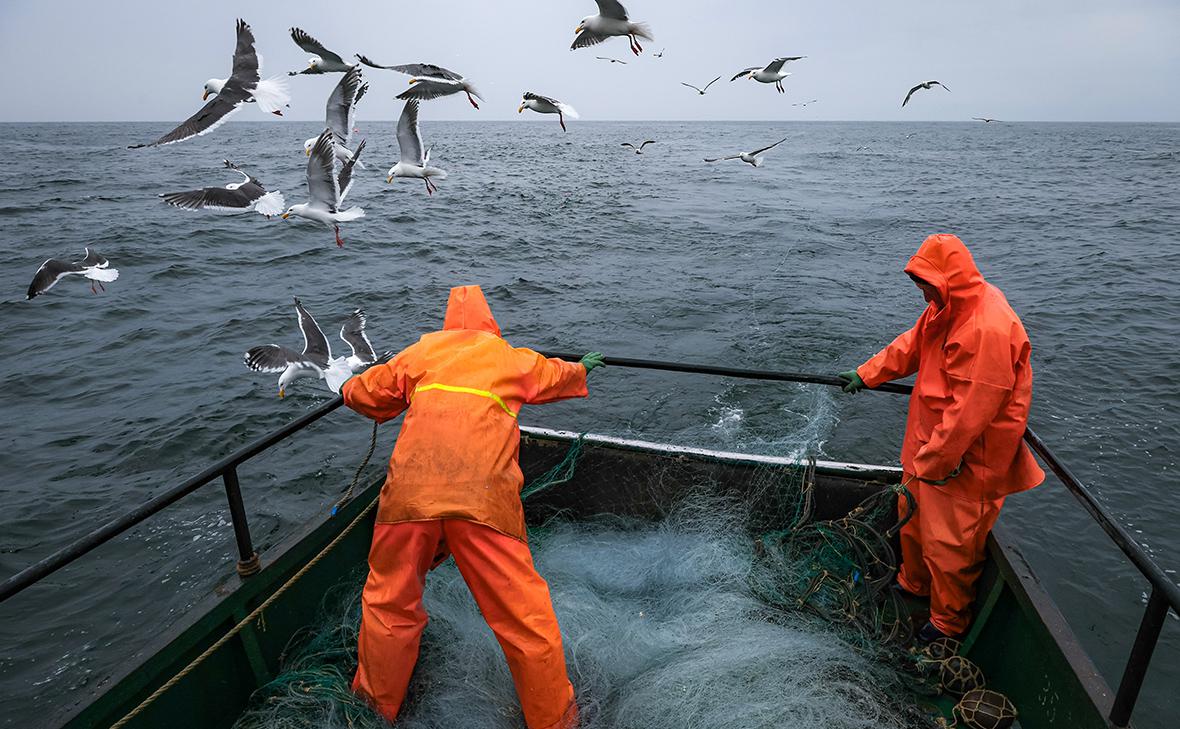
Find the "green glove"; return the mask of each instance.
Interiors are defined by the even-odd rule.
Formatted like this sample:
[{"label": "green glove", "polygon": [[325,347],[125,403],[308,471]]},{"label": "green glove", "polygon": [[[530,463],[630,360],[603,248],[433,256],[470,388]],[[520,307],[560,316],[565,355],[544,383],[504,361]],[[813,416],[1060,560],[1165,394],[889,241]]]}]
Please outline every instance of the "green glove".
[{"label": "green glove", "polygon": [[596,368],[605,366],[603,353],[598,352],[589,352],[579,361],[585,368],[588,374]]},{"label": "green glove", "polygon": [[842,388],[842,392],[854,394],[867,387],[866,385],[858,374],[856,370],[851,370],[844,372],[838,373],[838,377],[848,381]]}]

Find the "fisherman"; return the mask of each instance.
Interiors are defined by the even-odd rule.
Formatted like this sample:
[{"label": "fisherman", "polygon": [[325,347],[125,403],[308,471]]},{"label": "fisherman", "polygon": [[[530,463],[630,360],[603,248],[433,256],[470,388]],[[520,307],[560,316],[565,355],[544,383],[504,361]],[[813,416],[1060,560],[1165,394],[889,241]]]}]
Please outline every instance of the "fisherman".
[{"label": "fisherman", "polygon": [[587,373],[603,364],[603,355],[590,352],[578,363],[546,358],[529,349],[512,347],[504,339],[479,286],[452,288],[442,330],[426,334],[386,364],[377,365],[348,381],[342,389],[345,405],[381,424],[406,412],[382,489],[369,558],[370,572],[364,588],[354,692],[368,699],[389,722],[395,721],[418,657],[420,637],[428,619],[421,600],[427,572],[451,555],[506,656],[528,729],[564,729],[575,724],[578,711],[566,668],[560,632],[545,580],[536,572],[529,549],[520,492],[524,481],[518,462],[520,432],[516,421],[522,406],[587,396]]},{"label": "fisherman", "polygon": [[[910,402],[901,456],[904,477],[918,510],[900,532],[902,564],[896,581],[902,591],[930,599],[930,618],[918,632],[919,641],[928,642],[943,636],[959,637],[969,628],[971,605],[984,558],[985,542],[1007,495],[1032,488],[1044,481],[1044,473],[1021,438],[1026,430],[1032,391],[1031,347],[1023,325],[999,289],[985,281],[966,246],[955,235],[939,234],[928,237],[904,269],[929,303],[915,325],[858,368],[838,375],[848,381],[842,390],[852,393],[918,372]],[[903,516],[908,508],[904,500],[898,505]]]}]

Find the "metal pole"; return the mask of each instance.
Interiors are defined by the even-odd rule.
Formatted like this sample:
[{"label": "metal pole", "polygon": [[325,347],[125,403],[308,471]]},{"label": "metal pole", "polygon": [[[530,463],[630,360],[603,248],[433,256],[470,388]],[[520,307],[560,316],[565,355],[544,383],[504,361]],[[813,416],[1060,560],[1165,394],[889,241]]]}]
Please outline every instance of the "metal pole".
[{"label": "metal pole", "polygon": [[239,553],[239,559],[237,563],[237,571],[241,577],[246,577],[257,573],[260,569],[260,561],[257,553],[253,548],[239,483],[235,467],[229,467],[223,474],[223,479],[236,541]]},{"label": "metal pole", "polygon": [[1114,727],[1127,727],[1161,631],[1169,607],[1160,590],[1153,588],[1133,645],[1111,710],[1110,721]]}]

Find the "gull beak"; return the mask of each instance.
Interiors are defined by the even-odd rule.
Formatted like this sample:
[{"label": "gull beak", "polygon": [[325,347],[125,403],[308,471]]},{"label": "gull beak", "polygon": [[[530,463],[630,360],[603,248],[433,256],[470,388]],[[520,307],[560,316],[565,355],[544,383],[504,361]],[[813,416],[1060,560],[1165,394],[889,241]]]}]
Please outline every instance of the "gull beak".
[{"label": "gull beak", "polygon": [[202,99],[203,101],[207,100],[208,96],[209,96],[209,92],[207,90],[203,92]]},{"label": "gull beak", "polygon": [[387,176],[387,183],[391,183],[393,178],[392,174],[391,176]]},{"label": "gull beak", "polygon": [[310,148],[306,148],[308,149],[305,149],[305,156],[310,156]]},{"label": "gull beak", "polygon": [[420,81],[420,79],[416,78],[411,78],[407,83],[411,85]]},{"label": "gull beak", "polygon": [[522,113],[525,107],[526,106],[522,103],[518,108],[518,113]]},{"label": "gull beak", "polygon": [[584,24],[579,24],[575,29],[574,33],[576,34],[581,33],[584,28]]},{"label": "gull beak", "polygon": [[283,388],[280,388],[279,392],[279,396],[281,399],[285,397],[285,392]]},{"label": "gull beak", "polygon": [[289,213],[285,212],[281,215],[282,220],[283,218],[284,220],[289,218]]}]

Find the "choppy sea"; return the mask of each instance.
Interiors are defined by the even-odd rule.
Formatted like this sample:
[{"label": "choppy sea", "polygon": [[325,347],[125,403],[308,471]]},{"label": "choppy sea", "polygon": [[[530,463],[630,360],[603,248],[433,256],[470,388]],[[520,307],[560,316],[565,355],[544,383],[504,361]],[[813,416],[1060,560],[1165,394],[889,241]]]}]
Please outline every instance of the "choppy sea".
[{"label": "choppy sea", "polygon": [[[322,387],[305,380],[280,401],[274,376],[249,372],[240,355],[256,343],[300,344],[291,299],[297,295],[327,330],[363,306],[377,347],[398,350],[439,325],[450,286],[482,284],[507,339],[519,345],[756,368],[833,373],[857,365],[913,322],[924,304],[900,269],[929,232],[955,232],[967,243],[988,280],[1003,289],[1031,335],[1035,378],[1032,424],[1177,582],[1180,565],[1180,502],[1177,498],[1180,408],[1180,124],[572,123],[568,134],[546,118],[535,122],[422,122],[433,160],[450,173],[432,198],[414,181],[384,181],[396,153],[392,121],[360,124],[369,145],[351,197],[368,215],[344,227],[341,250],[329,230],[301,221],[184,212],[161,203],[159,193],[234,181],[219,164],[226,156],[296,203],[305,200],[303,140],[316,134],[316,125],[231,123],[205,137],[161,149],[127,150],[171,128],[166,124],[4,124],[0,145],[0,578],[13,574],[235,449],[328,400]],[[214,483],[0,607],[0,726],[28,726],[78,692],[93,687],[233,571],[234,547],[222,490]],[[821,387],[760,384],[608,368],[593,375],[589,400],[526,409],[524,423],[753,452],[896,464],[905,402],[885,393],[848,397]],[[1053,481],[1009,500],[1002,516],[1103,673],[1115,685],[1146,599],[1145,583],[1060,484]],[[331,506],[366,450],[368,425],[341,410],[241,469],[246,505],[258,547],[264,551]],[[122,275],[97,296],[81,280],[65,280],[42,298],[23,300],[33,273],[46,257],[80,258],[84,245],[103,253]],[[1180,620],[1169,619],[1136,716],[1139,727],[1170,726],[1171,688],[1180,685]],[[701,158],[757,148],[784,137],[759,170],[735,161],[708,165]],[[376,460],[386,457],[396,430],[384,428]],[[619,144],[654,139],[640,157]]]}]

